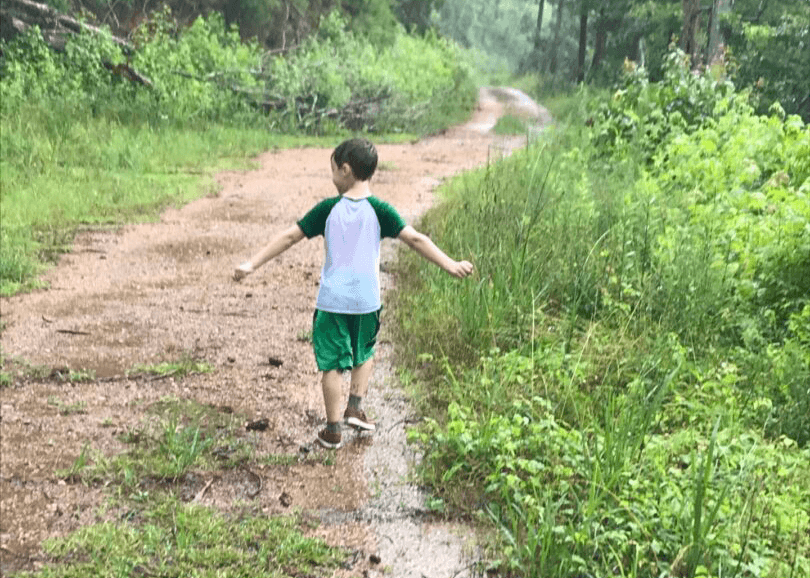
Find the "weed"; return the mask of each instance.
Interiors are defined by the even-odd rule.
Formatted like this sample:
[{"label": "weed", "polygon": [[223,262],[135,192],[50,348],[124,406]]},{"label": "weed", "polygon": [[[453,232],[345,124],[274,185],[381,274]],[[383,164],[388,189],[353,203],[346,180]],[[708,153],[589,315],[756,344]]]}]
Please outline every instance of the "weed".
[{"label": "weed", "polygon": [[492,132],[498,135],[523,135],[528,132],[527,122],[523,119],[515,115],[507,114],[498,118]]},{"label": "weed", "polygon": [[87,413],[86,409],[87,403],[83,401],[79,401],[71,404],[65,404],[58,398],[52,396],[48,398],[47,404],[56,407],[59,414],[63,416],[67,416],[77,414],[85,414]]},{"label": "weed", "polygon": [[61,369],[60,367],[51,371],[50,376],[55,378],[60,381],[71,383],[77,383],[94,381],[96,378],[96,373],[92,370],[75,370],[68,368]]},{"label": "weed", "polygon": [[296,454],[271,454],[261,457],[259,461],[262,463],[273,466],[290,466],[299,463],[300,457]]},{"label": "weed", "polygon": [[377,166],[377,171],[381,171],[386,172],[386,171],[391,172],[398,170],[396,163],[392,161],[380,161]]},{"label": "weed", "polygon": [[347,555],[343,550],[327,546],[322,540],[305,537],[299,529],[300,521],[297,517],[269,518],[245,512],[227,516],[205,507],[183,503],[171,496],[155,497],[143,493],[136,516],[144,523],[138,524],[125,520],[87,526],[63,538],[48,540],[44,545],[49,564],[40,571],[20,574],[29,577],[164,575],[180,576],[203,575],[234,576],[253,576],[259,578],[281,578],[289,568],[307,569],[307,574],[331,575]]},{"label": "weed", "polygon": [[[500,568],[517,575],[553,577],[588,575],[654,576],[669,575],[799,575],[810,572],[810,560],[793,554],[807,549],[808,517],[787,514],[810,509],[810,492],[800,479],[808,475],[807,378],[810,373],[810,309],[806,302],[807,237],[808,205],[800,184],[806,180],[810,132],[793,119],[754,117],[744,99],[733,97],[722,87],[679,70],[656,86],[630,78],[626,92],[599,104],[593,130],[582,122],[545,133],[542,141],[489,166],[449,181],[442,191],[444,202],[427,213],[420,227],[449,252],[473,260],[478,276],[457,284],[406,252],[399,260],[395,309],[402,374],[427,419],[408,436],[423,446],[422,478],[451,512],[487,517],[499,532]],[[684,90],[692,95],[696,109],[671,112],[686,101],[669,102]],[[594,104],[574,103],[569,109],[577,115]],[[791,177],[763,167],[794,167]],[[752,532],[753,528],[780,527],[780,532]],[[767,470],[779,460],[789,465]]]},{"label": "weed", "polygon": [[213,366],[202,360],[197,359],[191,353],[185,352],[178,360],[169,362],[169,361],[151,365],[137,365],[127,374],[147,374],[159,377],[183,377],[191,374],[204,373],[209,373],[213,371]]},{"label": "weed", "polygon": [[240,417],[211,406],[203,405],[191,400],[182,400],[175,398],[164,398],[148,408],[149,418],[137,428],[128,429],[119,436],[119,440],[131,446],[129,451],[109,458],[100,455],[94,456],[92,466],[87,458],[88,446],[77,461],[77,467],[67,475],[90,482],[103,480],[120,485],[128,493],[137,492],[145,480],[158,480],[174,483],[192,469],[215,469],[223,467],[234,467],[249,460],[253,454],[254,448],[250,440],[236,434],[241,424]]}]

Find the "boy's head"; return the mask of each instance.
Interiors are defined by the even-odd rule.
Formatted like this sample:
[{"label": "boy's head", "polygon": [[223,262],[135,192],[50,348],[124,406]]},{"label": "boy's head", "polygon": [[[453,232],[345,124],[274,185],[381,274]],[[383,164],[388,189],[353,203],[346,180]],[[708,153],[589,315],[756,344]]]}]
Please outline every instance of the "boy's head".
[{"label": "boy's head", "polygon": [[377,150],[372,143],[365,139],[356,138],[347,140],[336,147],[332,154],[332,158],[339,170],[344,164],[348,164],[355,179],[362,181],[366,181],[370,179],[375,172],[378,160]]}]

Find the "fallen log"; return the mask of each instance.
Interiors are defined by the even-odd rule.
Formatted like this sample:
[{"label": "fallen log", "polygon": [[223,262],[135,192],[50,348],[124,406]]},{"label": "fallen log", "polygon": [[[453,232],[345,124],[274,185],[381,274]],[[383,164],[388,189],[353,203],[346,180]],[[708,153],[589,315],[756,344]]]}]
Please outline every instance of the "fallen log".
[{"label": "fallen log", "polygon": [[[60,50],[64,49],[65,39],[68,34],[78,34],[84,32],[96,34],[106,34],[99,28],[81,21],[62,13],[50,6],[30,0],[3,0],[0,10],[0,17],[3,21],[4,33],[6,28],[6,19],[10,29],[19,33],[34,25],[39,26],[47,42],[53,47]],[[106,32],[112,41],[119,45],[127,55],[135,50],[129,42]]]},{"label": "fallen log", "polygon": [[[121,48],[125,55],[130,55],[136,50],[129,42],[97,27],[78,20],[61,12],[50,6],[29,0],[3,0],[0,10],[0,29],[2,38],[7,39],[24,32],[33,26],[38,26],[42,34],[43,40],[53,49],[59,52],[64,52],[68,36],[84,33],[104,35]],[[125,79],[149,87],[153,86],[151,80],[133,68],[127,63],[114,64],[103,60],[100,64],[112,73]]]}]

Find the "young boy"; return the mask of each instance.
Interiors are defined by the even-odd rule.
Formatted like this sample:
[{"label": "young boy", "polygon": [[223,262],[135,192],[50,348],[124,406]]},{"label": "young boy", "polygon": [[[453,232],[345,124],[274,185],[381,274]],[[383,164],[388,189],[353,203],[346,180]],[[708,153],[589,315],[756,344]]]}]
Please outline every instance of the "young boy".
[{"label": "young boy", "polygon": [[342,418],[346,424],[360,430],[373,431],[376,427],[360,407],[366,393],[371,373],[381,306],[379,272],[381,238],[399,238],[412,249],[453,276],[463,278],[471,274],[473,266],[470,262],[452,260],[426,236],[405,223],[395,209],[372,195],[369,182],[377,166],[377,152],[372,143],[364,139],[351,139],[340,144],[333,152],[331,158],[332,180],[339,195],[321,201],[294,225],[279,234],[248,261],[235,268],[234,279],[240,280],[303,239],[323,235],[325,239],[325,257],[313,321],[312,341],[318,369],[323,372],[322,385],[327,421],[327,426],[318,433],[318,440],[324,447],[336,449],[342,445],[340,410],[342,406],[341,372],[351,370],[350,397]]}]

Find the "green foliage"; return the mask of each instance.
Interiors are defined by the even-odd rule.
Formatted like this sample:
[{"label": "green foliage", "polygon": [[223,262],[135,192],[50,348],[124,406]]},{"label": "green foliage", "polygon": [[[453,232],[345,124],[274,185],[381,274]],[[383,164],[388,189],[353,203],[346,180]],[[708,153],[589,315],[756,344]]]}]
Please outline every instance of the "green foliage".
[{"label": "green foliage", "polygon": [[253,73],[260,66],[261,50],[256,44],[242,43],[237,30],[232,28],[226,31],[223,18],[215,13],[205,18],[199,17],[180,34],[176,32],[177,25],[167,7],[161,12],[154,13],[135,32],[134,41],[139,47],[132,60],[133,66],[153,81],[151,93],[153,106],[159,104],[159,115],[169,119],[181,119],[184,123],[197,120],[229,120],[248,113],[249,109],[244,93],[249,94],[261,84]]},{"label": "green foliage", "polygon": [[[318,35],[306,40],[299,49],[287,56],[275,58],[268,64],[270,80],[268,88],[274,96],[288,103],[278,126],[283,129],[316,128],[325,116],[352,103],[366,109],[357,122],[348,117],[348,128],[380,132],[403,131],[428,132],[467,113],[471,109],[476,92],[469,79],[469,70],[455,45],[431,35],[421,38],[398,33],[386,47],[378,47],[352,32],[347,21],[337,11],[321,20]],[[448,104],[453,108],[442,111]]]},{"label": "green foliage", "polygon": [[757,115],[746,96],[724,81],[690,72],[681,53],[667,58],[667,74],[656,84],[631,66],[622,90],[604,97],[582,89],[568,119],[527,149],[448,183],[443,200],[420,224],[447,252],[475,263],[477,276],[459,283],[409,255],[403,255],[396,299],[401,352],[429,421],[413,435],[426,449],[423,473],[444,508],[482,516],[496,525],[503,542],[492,550],[504,571],[527,576],[797,576],[810,572],[806,485],[809,432],[810,256],[810,127],[774,106],[768,116]]},{"label": "green foliage", "polygon": [[202,360],[197,359],[188,352],[180,357],[177,361],[168,361],[153,365],[136,365],[129,373],[144,373],[164,377],[172,376],[183,377],[190,374],[201,373],[209,373],[213,371],[213,367],[208,363]]},{"label": "green foliage", "polygon": [[391,0],[342,0],[341,5],[350,18],[350,28],[355,34],[365,37],[374,47],[381,47],[390,46],[399,34],[399,26],[392,10]]},{"label": "green foliage", "polygon": [[673,48],[664,60],[663,78],[660,82],[650,83],[647,78],[647,71],[631,62],[625,62],[623,86],[613,93],[612,98],[599,101],[590,121],[593,125],[593,146],[611,153],[617,148],[624,148],[632,144],[640,148],[636,152],[648,160],[669,137],[673,132],[690,134],[712,118],[715,107],[734,91],[732,83],[722,78],[716,80],[712,74],[695,74],[691,71],[689,58],[682,51]]},{"label": "green foliage", "polygon": [[60,399],[52,396],[48,398],[48,405],[56,407],[60,415],[65,416],[76,414],[86,414],[86,402],[80,401],[68,404],[63,403]]},{"label": "green foliage", "polygon": [[44,545],[49,561],[40,571],[21,573],[17,576],[49,578],[63,577],[106,576],[122,578],[138,575],[158,575],[168,577],[201,576],[275,578],[312,572],[331,573],[346,557],[345,552],[329,546],[319,539],[305,537],[300,520],[294,517],[270,518],[246,512],[225,516],[205,507],[183,503],[172,496],[151,502],[143,511],[131,511],[123,521],[102,523],[85,527],[66,537],[50,540]]},{"label": "green foliage", "polygon": [[731,56],[737,67],[733,78],[741,86],[752,87],[758,102],[757,111],[764,115],[774,103],[779,102],[787,113],[800,115],[805,122],[810,122],[810,97],[805,80],[810,76],[810,56],[807,49],[807,43],[810,38],[810,6],[806,2],[784,1],[765,5],[749,2],[739,4],[725,23],[728,30],[728,46]]},{"label": "green foliage", "polygon": [[810,569],[810,558],[795,553],[810,545],[803,534],[810,525],[805,511],[810,495],[801,480],[807,475],[807,451],[799,452],[791,441],[771,446],[754,434],[723,428],[710,432],[700,427],[665,435],[634,430],[631,415],[646,407],[643,397],[612,403],[605,413],[615,411],[607,428],[572,429],[554,418],[551,404],[540,396],[529,400],[503,401],[495,411],[474,411],[468,406],[450,404],[445,426],[432,421],[415,437],[424,443],[429,456],[424,468],[441,499],[457,509],[480,510],[500,528],[503,541],[496,559],[501,569],[527,576],[569,576],[579,574],[653,576],[740,576],[785,575]]},{"label": "green foliage", "polygon": [[114,483],[124,493],[130,495],[149,487],[156,482],[176,482],[193,469],[209,469],[224,466],[233,467],[251,457],[253,449],[250,442],[238,434],[239,422],[238,416],[188,400],[165,399],[150,408],[151,416],[144,424],[123,434],[120,440],[130,446],[127,452],[108,458],[86,446],[71,468],[59,473],[69,479],[79,479],[89,483]]},{"label": "green foliage", "polygon": [[393,0],[393,7],[398,19],[409,31],[413,31],[419,34],[425,34],[432,25],[432,17],[433,11],[441,8],[446,0]]},{"label": "green foliage", "polygon": [[508,114],[499,118],[492,130],[495,134],[502,135],[525,135],[528,131],[528,127],[526,121],[518,116],[510,115]]}]

